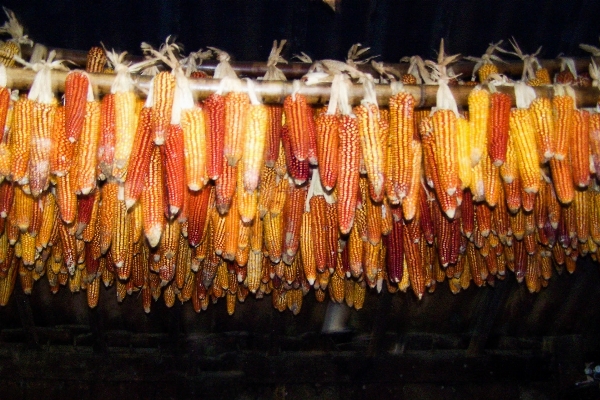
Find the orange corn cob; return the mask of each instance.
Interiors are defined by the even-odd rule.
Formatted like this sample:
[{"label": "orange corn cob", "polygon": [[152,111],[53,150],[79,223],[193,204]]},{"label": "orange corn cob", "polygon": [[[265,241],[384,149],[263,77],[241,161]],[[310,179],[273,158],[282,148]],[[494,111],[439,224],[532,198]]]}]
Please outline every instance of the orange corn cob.
[{"label": "orange corn cob", "polygon": [[330,203],[326,202],[326,222],[325,229],[326,237],[328,241],[328,264],[330,271],[335,267],[337,260],[337,254],[339,249],[338,236],[339,236],[337,226],[338,228],[338,223],[337,208],[335,204]]},{"label": "orange corn cob", "polygon": [[50,167],[50,172],[58,176],[63,176],[68,172],[71,166],[77,145],[69,140],[66,135],[65,124],[65,107],[60,106],[56,109],[51,136]]},{"label": "orange corn cob", "polygon": [[283,106],[285,114],[286,122],[289,126],[290,132],[290,145],[291,153],[297,160],[302,161],[306,160],[308,156],[309,139],[307,134],[308,126],[309,108],[305,96],[296,94],[293,96],[287,96]]},{"label": "orange corn cob", "polygon": [[339,151],[339,167],[337,191],[338,200],[337,201],[339,225],[339,229],[342,234],[348,234],[353,226],[359,188],[359,168],[360,158],[359,154],[360,150],[358,145],[359,141],[359,132],[357,119],[350,116],[339,116],[339,123],[340,144]]},{"label": "orange corn cob", "polygon": [[290,184],[283,213],[284,228],[283,232],[284,242],[284,251],[287,256],[294,257],[299,248],[300,240],[300,233],[302,222],[302,215],[304,211],[308,186],[298,187]]},{"label": "orange corn cob", "polygon": [[[403,240],[405,259],[405,264],[407,268],[403,273],[403,277],[406,276],[409,280],[413,291],[419,300],[421,299],[425,291],[425,282],[423,265],[419,242],[415,242],[407,226],[405,226],[403,232]],[[409,223],[414,225],[414,222]]]},{"label": "orange corn cob", "polygon": [[402,210],[403,215],[406,220],[412,220],[418,212],[418,207],[420,196],[423,190],[421,178],[422,176],[422,165],[423,151],[420,140],[416,139],[411,142],[412,176],[410,177],[407,196],[403,199]]},{"label": "orange corn cob", "polygon": [[149,170],[150,161],[154,145],[152,139],[152,122],[151,118],[152,112],[151,108],[143,107],[140,113],[139,120],[137,126],[136,136],[133,145],[130,163],[130,168],[125,181],[124,188],[125,202],[129,210],[136,203],[144,188],[144,182]]},{"label": "orange corn cob", "polygon": [[514,136],[516,152],[519,165],[519,172],[521,179],[523,189],[528,193],[536,193],[539,189],[539,182],[540,178],[538,154],[535,139],[535,133],[532,122],[531,114],[528,109],[513,109],[510,115],[510,135]]},{"label": "orange corn cob", "polygon": [[329,243],[326,239],[326,233],[325,228],[327,216],[327,207],[324,195],[312,196],[309,201],[311,217],[311,229],[312,239],[314,246],[314,252],[316,263],[317,272],[322,272],[326,269],[327,265],[329,250]]},{"label": "orange corn cob", "polygon": [[279,154],[282,122],[283,107],[276,105],[267,105],[268,117],[267,132],[265,144],[264,160],[266,165],[271,168],[274,166]]},{"label": "orange corn cob", "polygon": [[554,96],[552,102],[553,109],[555,132],[555,140],[554,157],[558,160],[562,160],[567,156],[569,146],[573,137],[575,105],[573,98],[565,95]]},{"label": "orange corn cob", "polygon": [[548,98],[539,97],[533,100],[529,108],[531,112],[533,122],[535,131],[535,136],[539,155],[539,159],[543,162],[547,162],[554,156],[556,140],[555,123],[552,106],[552,101]]},{"label": "orange corn cob", "polygon": [[550,160],[550,164],[554,189],[559,200],[563,204],[567,204],[571,203],[575,195],[575,191],[573,183],[572,172],[569,160],[565,159],[561,160],[555,158]]},{"label": "orange corn cob", "polygon": [[6,142],[0,142],[0,183],[3,182],[6,178],[10,178],[12,159],[11,150]]},{"label": "orange corn cob", "polygon": [[183,206],[184,194],[186,190],[185,167],[184,148],[183,133],[181,125],[171,125],[168,126],[168,135],[164,142],[164,146],[160,147],[162,157],[165,188],[167,196],[169,216],[174,217]]},{"label": "orange corn cob", "polygon": [[181,116],[181,124],[183,131],[184,142],[187,185],[190,190],[195,191],[201,190],[208,181],[207,169],[207,155],[206,124],[205,113],[203,109],[199,107],[195,107],[190,110],[183,110]]},{"label": "orange corn cob", "polygon": [[506,159],[507,144],[509,135],[509,120],[511,104],[511,98],[506,94],[497,92],[490,95],[490,115],[487,145],[487,150],[493,164],[497,167],[501,166]]},{"label": "orange corn cob", "polygon": [[234,196],[232,201],[230,210],[225,216],[225,228],[226,235],[222,257],[227,260],[233,261],[238,247],[239,233],[239,227],[238,200],[238,196]]},{"label": "orange corn cob", "polygon": [[[469,119],[471,126],[471,161],[473,166],[477,165],[480,159],[485,152],[487,145],[488,127],[490,112],[490,95],[487,90],[479,89],[475,89],[470,92],[468,97],[469,115]],[[447,142],[436,142],[441,144],[447,152]]]},{"label": "orange corn cob", "polygon": [[577,237],[580,243],[584,243],[588,241],[590,229],[588,223],[588,216],[590,211],[589,202],[589,196],[591,196],[588,191],[584,191],[576,190],[574,198],[573,205],[575,208],[575,216]]},{"label": "orange corn cob", "polygon": [[165,206],[163,176],[161,154],[160,148],[155,146],[152,152],[150,163],[149,171],[144,183],[144,189],[140,197],[143,215],[144,233],[151,247],[157,247],[164,228],[164,218],[163,213]]},{"label": "orange corn cob", "polygon": [[388,197],[393,204],[401,203],[408,194],[413,165],[411,161],[413,142],[415,135],[414,106],[415,99],[411,94],[405,93],[398,93],[390,98],[389,103],[390,124],[387,144],[388,150],[386,175],[387,191]]},{"label": "orange corn cob", "polygon": [[365,178],[362,178],[360,183],[362,195],[364,202],[363,206],[366,206],[366,225],[367,239],[372,245],[376,245],[380,242],[382,234],[381,233],[381,203],[375,203],[368,195],[368,190],[367,188],[368,184]]},{"label": "orange corn cob", "polygon": [[27,169],[29,164],[33,125],[33,102],[25,97],[20,97],[14,104],[12,125],[9,143],[9,147],[12,155],[11,177],[13,181],[22,184],[27,184],[29,178]]},{"label": "orange corn cob", "polygon": [[[269,259],[275,264],[280,262],[283,249],[282,250],[283,238],[283,219],[281,214],[276,215],[266,214],[264,221],[264,240],[265,246],[268,252]],[[324,235],[321,240],[324,240]]]},{"label": "orange corn cob", "polygon": [[4,138],[5,132],[7,132],[10,127],[7,123],[9,111],[12,107],[10,97],[11,93],[9,89],[5,87],[0,88],[0,142],[4,142]]},{"label": "orange corn cob", "polygon": [[315,245],[313,241],[312,228],[312,216],[311,212],[304,212],[302,216],[302,220],[300,234],[300,246],[304,275],[310,285],[312,286],[316,279],[317,270],[314,249]]},{"label": "orange corn cob", "polygon": [[43,198],[35,199],[32,208],[30,220],[30,224],[28,229],[28,233],[33,237],[37,236],[41,227],[42,221],[42,208],[44,199]]},{"label": "orange corn cob", "polygon": [[596,177],[600,176],[600,113],[591,113],[589,123],[589,138],[590,154],[591,162],[594,168],[592,169],[596,172]]},{"label": "orange corn cob", "polygon": [[65,82],[64,107],[65,105],[65,126],[67,138],[73,143],[78,141],[82,131],[84,122],[84,116],[86,113],[86,104],[88,96],[88,88],[90,88],[90,83],[86,72],[74,70],[68,73]]},{"label": "orange corn cob", "polygon": [[514,179],[518,179],[519,172],[519,168],[515,136],[509,136],[507,146],[506,152],[506,156],[504,162],[500,168],[500,174],[504,182],[509,184],[512,183]]},{"label": "orange corn cob", "polygon": [[98,101],[86,102],[84,120],[82,132],[79,138],[76,154],[76,161],[74,165],[77,169],[77,181],[75,186],[76,192],[85,195],[89,194],[96,186],[97,151],[100,133],[100,119],[101,105]]},{"label": "orange corn cob", "polygon": [[223,150],[225,134],[225,98],[219,94],[213,93],[205,100],[203,104],[206,115],[206,141],[207,159],[206,170],[209,178],[215,180],[219,178],[223,169]]},{"label": "orange corn cob", "polygon": [[350,232],[346,246],[348,247],[349,257],[349,266],[352,277],[358,277],[362,275],[363,271],[362,263],[363,243],[360,232],[361,226],[366,224],[365,208],[362,208],[357,211],[356,223]]},{"label": "orange corn cob", "polygon": [[99,174],[100,178],[105,179],[110,176],[112,176],[112,172],[115,152],[116,130],[115,107],[115,95],[111,93],[104,95],[101,103],[100,140],[98,148],[98,160],[100,172]]},{"label": "orange corn cob", "polygon": [[268,119],[269,115],[267,106],[261,105],[251,105],[248,109],[246,120],[246,125],[242,159],[244,171],[243,180],[243,188],[247,191],[254,191],[258,186],[260,171],[263,163],[265,148],[265,144],[268,126]]},{"label": "orange corn cob", "polygon": [[[115,128],[113,166],[112,175],[119,181],[124,182],[126,175],[135,136],[137,117],[135,112],[137,99],[136,94],[132,91],[127,92],[118,92],[114,94],[114,108]],[[107,133],[103,129],[103,140]],[[110,150],[106,147],[104,147],[104,153]],[[103,144],[110,146],[110,142],[107,141]]]},{"label": "orange corn cob", "polygon": [[34,201],[33,197],[30,195],[25,193],[21,187],[17,186],[14,191],[14,198],[11,213],[8,218],[12,225],[17,226],[21,232],[27,231],[30,225]]},{"label": "orange corn cob", "polygon": [[223,147],[223,154],[227,160],[228,165],[234,167],[241,158],[244,146],[247,114],[250,106],[250,100],[248,94],[239,92],[229,92],[225,97],[225,133]]},{"label": "orange corn cob", "polygon": [[40,251],[44,248],[46,248],[50,239],[54,225],[58,216],[55,196],[51,192],[47,192],[43,197],[42,223],[41,224],[38,235],[36,237],[36,248]]},{"label": "orange corn cob", "polygon": [[61,222],[57,222],[60,239],[62,246],[62,258],[64,266],[67,268],[69,275],[73,275],[75,271],[77,260],[77,248],[76,241],[75,237],[68,232],[68,227],[65,223]]},{"label": "orange corn cob", "polygon": [[165,71],[161,71],[154,77],[152,86],[154,102],[152,116],[153,138],[155,145],[163,145],[169,133],[169,128],[171,117],[175,88],[175,77],[171,72]]},{"label": "orange corn cob", "polygon": [[50,169],[51,134],[53,126],[54,117],[57,106],[38,102],[34,102],[32,109],[31,145],[29,163],[29,181],[31,192],[34,197],[38,197],[48,186],[48,180]]},{"label": "orange corn cob", "polygon": [[568,148],[569,150],[574,185],[579,188],[584,188],[588,186],[590,181],[590,112],[578,110],[574,112],[573,121],[573,134],[571,142]]},{"label": "orange corn cob", "polygon": [[119,278],[123,280],[128,279],[128,274],[124,274],[120,270],[124,268],[130,249],[131,239],[129,218],[126,218],[127,210],[123,200],[113,201],[113,206],[111,214],[113,220],[111,246],[110,249],[114,265],[117,269]]},{"label": "orange corn cob", "polygon": [[329,191],[335,187],[337,181],[339,168],[339,144],[340,140],[339,131],[339,117],[335,115],[323,113],[317,117],[316,121],[317,137],[317,152],[319,163],[319,172],[322,184],[325,189]]},{"label": "orange corn cob", "polygon": [[307,119],[307,126],[305,135],[307,136],[307,158],[310,165],[314,166],[318,166],[317,141],[317,131],[315,118],[313,109],[310,106],[306,107]]},{"label": "orange corn cob", "polygon": [[237,179],[237,167],[232,166],[227,163],[227,159],[223,157],[221,160],[222,164],[222,173],[216,181],[216,206],[219,213],[223,214],[228,211],[235,192]]},{"label": "orange corn cob", "polygon": [[118,194],[119,188],[117,182],[108,182],[101,188],[101,203],[99,213],[99,236],[101,253],[105,254],[110,247],[112,241],[114,228],[116,224],[115,217],[115,211],[118,205]]},{"label": "orange corn cob", "polygon": [[370,183],[373,185],[373,201],[382,201],[385,180],[384,175],[384,161],[383,144],[380,136],[378,118],[379,111],[377,105],[372,104],[358,106],[353,109],[356,116],[361,146],[361,150]]}]

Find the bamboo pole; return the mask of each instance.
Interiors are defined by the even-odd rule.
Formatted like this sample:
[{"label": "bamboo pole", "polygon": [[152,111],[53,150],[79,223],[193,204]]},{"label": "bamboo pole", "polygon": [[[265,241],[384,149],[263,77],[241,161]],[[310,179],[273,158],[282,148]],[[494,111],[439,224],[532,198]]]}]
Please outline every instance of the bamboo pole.
[{"label": "bamboo pole", "polygon": [[[261,77],[267,72],[267,62],[231,61],[231,65],[238,75],[244,77]],[[83,69],[87,62],[87,51],[58,48],[48,48],[48,51],[56,50],[56,58],[70,61]],[[312,64],[292,62],[287,64],[278,64],[277,66],[285,75],[289,79],[298,79],[307,73]],[[521,76],[524,63],[520,60],[511,60],[503,63],[496,63],[499,72],[508,76],[517,78]],[[468,61],[460,61],[452,65],[454,72],[461,75],[464,79],[468,80],[476,63]],[[557,59],[540,59],[540,64],[550,72],[551,76],[560,70],[561,61]],[[578,73],[587,72],[591,58],[583,58],[574,58],[575,66]],[[212,74],[219,62],[214,60],[207,60],[198,66],[199,70]],[[393,68],[402,74],[407,73],[409,63],[384,63],[384,66]],[[378,77],[378,74],[368,63],[357,67],[362,71]],[[31,47],[23,46],[23,57],[28,59],[31,53]],[[143,57],[129,54],[126,59],[132,61],[142,61]]]},{"label": "bamboo pole", "polygon": [[[279,81],[255,81],[255,90],[265,103],[276,104],[282,104],[286,96],[292,94],[292,83]],[[435,106],[438,86],[434,85],[406,85],[405,90],[414,96],[418,108],[429,108]],[[20,90],[27,90],[31,87],[36,73],[31,70],[12,68],[7,68],[7,87]],[[302,85],[299,93],[305,95],[309,104],[326,104],[329,99],[330,91],[330,84],[320,84],[312,86]],[[220,81],[211,79],[190,79],[191,88],[196,100],[202,100],[219,89]],[[90,80],[96,96],[100,96],[109,92],[115,76],[114,74],[90,74]],[[600,93],[598,88],[575,88],[578,107],[589,107],[596,106]],[[469,86],[450,86],[459,107],[466,107],[468,95],[473,87]],[[64,84],[67,72],[59,71],[51,71],[53,90],[58,93],[64,92]],[[387,106],[391,91],[390,85],[376,85],[376,93],[379,106]],[[364,95],[363,85],[353,84],[349,90],[349,101],[354,105],[359,104]],[[149,86],[150,76],[135,75],[134,79],[139,95],[144,98]],[[538,96],[545,97],[553,97],[553,86],[533,88]],[[515,104],[514,91],[511,86],[497,87],[497,90],[509,94],[513,99],[513,105]],[[247,90],[246,82],[242,79],[242,89]]]}]

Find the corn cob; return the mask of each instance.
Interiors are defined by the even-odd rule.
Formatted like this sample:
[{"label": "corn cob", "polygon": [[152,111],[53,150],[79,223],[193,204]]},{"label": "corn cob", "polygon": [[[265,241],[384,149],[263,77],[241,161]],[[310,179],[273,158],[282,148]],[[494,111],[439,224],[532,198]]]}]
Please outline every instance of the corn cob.
[{"label": "corn cob", "polygon": [[382,200],[385,180],[384,174],[385,170],[384,165],[383,148],[384,144],[381,141],[379,130],[378,118],[379,110],[375,104],[357,106],[353,109],[356,117],[361,146],[361,150],[370,183],[373,185],[373,200],[378,202]]},{"label": "corn cob", "polygon": [[119,188],[117,182],[108,182],[101,188],[101,204],[99,212],[100,224],[98,228],[99,229],[101,253],[104,254],[107,252],[111,245],[113,237],[113,231],[117,222],[114,217],[115,215],[115,211],[118,206],[118,194]]},{"label": "corn cob", "polygon": [[183,130],[185,158],[187,185],[190,190],[195,191],[201,190],[208,181],[207,170],[207,155],[206,124],[205,113],[203,109],[199,107],[195,107],[190,110],[183,110],[181,116],[181,125]]},{"label": "corn cob", "polygon": [[56,109],[50,140],[51,138],[50,165],[50,172],[58,176],[66,175],[71,167],[76,148],[76,144],[70,141],[66,135],[65,124],[65,108],[61,106]]},{"label": "corn cob", "polygon": [[[405,259],[405,265],[407,269],[403,271],[403,277],[406,276],[409,280],[413,291],[419,300],[421,299],[425,291],[425,285],[424,272],[421,252],[419,243],[415,241],[413,235],[411,235],[409,227],[405,226],[403,230],[403,240]],[[409,225],[416,224],[413,220]],[[403,287],[401,283],[399,287]]]},{"label": "corn cob", "polygon": [[267,106],[261,105],[250,105],[247,112],[245,135],[243,147],[243,153],[242,157],[244,166],[244,173],[243,186],[246,191],[254,191],[258,186],[260,171],[263,163],[265,148],[265,144],[268,126],[268,118],[269,116]]},{"label": "corn cob", "polygon": [[224,214],[229,210],[231,202],[235,192],[237,179],[237,168],[228,164],[226,158],[222,157],[221,161],[222,163],[222,173],[216,181],[216,206],[219,213]]},{"label": "corn cob", "polygon": [[77,178],[75,184],[75,188],[76,192],[85,195],[89,194],[96,186],[97,155],[97,151],[100,133],[100,120],[101,104],[96,101],[86,102],[82,131],[79,138],[74,165],[77,172]]},{"label": "corn cob", "polygon": [[270,213],[276,215],[280,214],[283,210],[289,186],[292,184],[289,179],[284,178],[278,180],[270,203],[268,208]]},{"label": "corn cob", "polygon": [[150,162],[154,146],[152,140],[152,108],[144,107],[140,113],[136,134],[133,145],[130,163],[130,168],[125,181],[124,189],[125,202],[129,210],[137,201],[144,188],[144,182],[148,174]]},{"label": "corn cob", "polygon": [[88,88],[90,88],[90,83],[86,72],[74,70],[68,73],[65,82],[65,92],[64,96],[65,114],[65,127],[67,138],[73,143],[78,141],[82,131],[84,122],[84,117],[86,113],[86,104],[88,97]]},{"label": "corn cob", "polygon": [[412,168],[412,175],[409,181],[408,193],[402,204],[402,209],[403,217],[407,220],[412,220],[418,212],[418,207],[419,201],[423,188],[421,179],[422,173],[422,160],[423,156],[422,152],[422,148],[420,140],[413,140],[411,146]]},{"label": "corn cob", "polygon": [[197,192],[189,192],[190,212],[188,222],[188,239],[191,246],[195,247],[199,245],[206,230],[208,210],[211,202],[211,198],[214,198],[214,186],[210,185]]},{"label": "corn cob", "polygon": [[10,68],[15,67],[15,61],[14,56],[21,56],[21,50],[20,45],[18,42],[9,39],[0,45],[0,63],[4,64],[5,66]]},{"label": "corn cob", "polygon": [[104,72],[107,59],[106,55],[102,47],[94,46],[90,48],[87,54],[86,68],[86,72],[93,73],[102,73]]},{"label": "corn cob", "polygon": [[574,123],[575,105],[572,97],[565,95],[554,96],[552,102],[554,119],[555,133],[555,142],[554,157],[558,160],[564,160],[568,153],[569,143],[570,145],[573,135]]},{"label": "corn cob", "polygon": [[[127,171],[136,131],[136,113],[135,113],[137,98],[136,94],[131,90],[126,92],[118,92],[114,94],[114,116],[115,120],[114,137],[114,150],[112,176],[124,183]],[[102,158],[106,158],[110,153],[111,138],[106,136],[110,127],[110,121],[103,131],[104,152],[109,152]]]},{"label": "corn cob", "polygon": [[468,120],[461,116],[457,120],[456,130],[457,134],[458,157],[459,163],[459,177],[462,189],[470,187],[473,179],[473,172],[471,164],[471,139],[470,124]]},{"label": "corn cob", "polygon": [[353,226],[355,216],[355,212],[359,190],[359,150],[358,146],[359,138],[359,133],[357,119],[350,116],[339,116],[339,133],[340,137],[339,158],[339,167],[337,193],[338,198],[337,202],[339,225],[339,229],[342,234],[348,234]]},{"label": "corn cob", "polygon": [[540,160],[544,163],[548,161],[554,156],[556,141],[555,122],[553,114],[552,103],[551,99],[539,97],[533,100],[529,108],[531,112],[533,122],[535,130],[535,136]]},{"label": "corn cob", "polygon": [[388,150],[386,176],[386,180],[387,186],[386,190],[388,197],[393,204],[401,203],[408,194],[409,188],[409,183],[412,176],[413,163],[411,161],[413,142],[415,136],[414,105],[414,97],[407,93],[398,93],[390,98],[389,102],[390,112],[390,123],[388,139],[386,146]]},{"label": "corn cob", "polygon": [[169,130],[175,90],[175,76],[171,72],[165,71],[161,71],[153,78],[152,93],[154,102],[152,115],[153,137],[155,145],[163,145],[169,134]]},{"label": "corn cob", "polygon": [[590,182],[590,131],[590,112],[578,110],[574,112],[573,121],[573,136],[569,148],[569,159],[570,159],[574,185],[579,188],[584,188],[588,186]]},{"label": "corn cob", "polygon": [[590,168],[595,172],[597,178],[600,174],[600,113],[591,113],[589,123],[589,140],[590,152],[591,164]]},{"label": "corn cob", "polygon": [[315,118],[316,114],[310,106],[306,107],[307,121],[306,133],[305,134],[307,137],[307,160],[311,166],[318,166],[317,140],[317,130]]},{"label": "corn cob", "polygon": [[294,155],[291,149],[291,139],[289,133],[289,128],[287,124],[282,127],[281,133],[281,137],[283,152],[286,161],[287,171],[297,185],[302,185],[309,177],[310,172],[309,165],[307,160],[299,161]]},{"label": "corn cob", "polygon": [[388,279],[392,282],[399,283],[402,279],[404,260],[404,254],[403,229],[404,225],[402,221],[395,221],[389,235],[384,238],[384,240],[386,247],[386,260]]},{"label": "corn cob", "polygon": [[223,169],[223,150],[225,134],[225,98],[218,94],[214,93],[207,98],[203,104],[206,115],[206,138],[207,160],[206,169],[209,178],[215,180],[219,178]]},{"label": "corn cob", "polygon": [[250,101],[249,97],[246,93],[236,92],[229,92],[225,97],[225,133],[223,145],[223,154],[227,160],[228,165],[232,167],[236,166],[242,155],[245,138],[246,120],[250,105]]},{"label": "corn cob", "polygon": [[9,146],[12,158],[11,175],[11,179],[20,184],[24,184],[28,183],[28,168],[30,156],[30,151],[32,138],[33,118],[33,102],[25,97],[21,97],[14,103],[13,119],[9,143]]},{"label": "corn cob", "polygon": [[164,228],[164,219],[163,212],[165,208],[163,176],[161,154],[160,148],[155,146],[153,150],[150,162],[149,172],[144,183],[145,190],[143,190],[140,197],[143,215],[144,234],[148,240],[150,247],[157,247]]},{"label": "corn cob", "polygon": [[115,107],[115,95],[111,93],[104,95],[101,104],[100,139],[98,150],[99,178],[103,179],[112,176],[113,165],[115,152],[116,130]]},{"label": "corn cob", "polygon": [[6,142],[0,142],[0,183],[3,182],[6,178],[10,178],[12,159],[11,150]]},{"label": "corn cob", "polygon": [[32,108],[31,145],[29,163],[29,181],[31,192],[34,197],[38,197],[40,193],[48,187],[48,183],[51,143],[51,135],[55,113],[57,106],[38,102],[34,102]]},{"label": "corn cob", "polygon": [[485,202],[491,207],[496,206],[499,196],[499,192],[501,184],[500,180],[499,167],[495,166],[492,162],[486,150],[486,152],[480,161],[481,169],[483,176],[484,190]]},{"label": "corn cob", "polygon": [[184,146],[183,133],[181,126],[172,124],[168,126],[168,135],[164,143],[160,148],[162,159],[166,195],[168,203],[168,214],[171,219],[177,215],[183,206],[184,194],[186,189]]},{"label": "corn cob", "polygon": [[124,202],[116,199],[111,199],[110,202],[113,205],[111,215],[113,223],[112,230],[112,236],[110,249],[112,256],[113,262],[118,272],[119,279],[126,280],[129,276],[122,277],[120,270],[124,267],[125,261],[129,252],[131,240],[129,218],[126,218],[127,210]]},{"label": "corn cob", "polygon": [[8,116],[10,111],[12,114],[12,106],[10,96],[11,92],[7,87],[2,87],[0,90],[0,142],[5,142],[4,137],[5,133],[10,129],[10,124],[6,121],[10,122]]},{"label": "corn cob", "polygon": [[540,176],[539,169],[539,162],[537,149],[532,122],[531,114],[528,109],[513,109],[510,115],[510,135],[514,136],[516,152],[519,165],[519,172],[521,179],[523,189],[528,193],[538,193]]},{"label": "corn cob", "polygon": [[286,97],[283,106],[287,125],[289,125],[290,145],[291,154],[299,161],[307,160],[308,154],[309,141],[307,136],[308,126],[308,120],[309,116],[312,117],[309,113],[310,110],[305,98],[303,95],[295,94]]},{"label": "corn cob", "polygon": [[284,208],[283,214],[284,228],[283,226],[284,247],[283,249],[286,255],[290,257],[294,257],[298,250],[300,242],[300,234],[302,222],[302,215],[304,210],[308,188],[306,186],[302,187],[297,187],[294,185],[290,185]]},{"label": "corn cob", "polygon": [[487,143],[487,150],[493,164],[497,167],[501,166],[506,159],[506,155],[509,132],[509,120],[511,104],[511,98],[506,94],[497,92],[490,95],[490,115],[488,136]]},{"label": "corn cob", "polygon": [[[487,90],[479,89],[475,89],[470,92],[468,97],[469,119],[471,126],[471,160],[472,166],[476,166],[487,148],[487,144],[488,127],[490,112],[490,95]],[[450,142],[437,142],[447,151],[451,151],[446,147]]]},{"label": "corn cob", "polygon": [[309,201],[311,217],[311,228],[312,240],[314,248],[314,254],[317,271],[321,273],[326,269],[329,251],[329,243],[326,239],[326,234],[325,227],[327,216],[327,208],[324,196],[320,195],[311,197]]},{"label": "corn cob", "polygon": [[573,184],[572,171],[570,167],[570,160],[566,159],[560,160],[556,158],[550,160],[550,164],[552,176],[553,186],[556,192],[556,194],[561,204],[570,204],[573,200],[575,193],[574,185]]},{"label": "corn cob", "polygon": [[282,123],[283,106],[269,105],[267,107],[268,114],[267,133],[265,143],[264,161],[267,167],[272,168],[274,166],[279,154],[280,144],[280,139]]},{"label": "corn cob", "polygon": [[322,185],[326,190],[331,191],[335,186],[337,181],[339,168],[339,144],[340,140],[339,133],[339,117],[336,115],[323,113],[317,117],[316,122],[317,136],[316,134],[317,144],[317,152],[319,163],[319,172]]},{"label": "corn cob", "polygon": [[24,192],[21,186],[16,186],[14,193],[14,201],[12,209],[12,215],[9,215],[9,219],[11,223],[18,227],[21,233],[26,232],[30,226],[34,203],[34,200],[32,196]]}]

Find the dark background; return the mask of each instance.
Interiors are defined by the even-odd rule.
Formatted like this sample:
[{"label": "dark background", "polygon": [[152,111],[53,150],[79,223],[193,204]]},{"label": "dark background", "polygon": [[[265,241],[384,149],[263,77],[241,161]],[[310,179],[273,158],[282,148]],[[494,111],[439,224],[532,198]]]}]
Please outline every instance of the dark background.
[{"label": "dark background", "polygon": [[176,35],[187,51],[195,51],[202,47],[213,46],[225,49],[237,60],[255,61],[266,60],[273,40],[285,39],[289,41],[286,56],[304,51],[315,59],[331,58],[343,59],[351,45],[358,42],[373,49],[371,54],[381,54],[382,61],[397,62],[403,56],[417,54],[429,58],[433,57],[442,37],[446,40],[448,51],[465,55],[481,55],[489,42],[515,37],[525,52],[532,53],[541,45],[543,58],[555,58],[560,52],[573,56],[582,56],[587,54],[577,48],[579,43],[598,45],[600,2],[596,0],[555,1],[439,0],[410,1],[404,0],[343,0],[336,14],[320,0],[187,0],[84,1],[80,0],[5,0],[1,4],[15,11],[33,39],[49,46],[85,50],[103,41],[106,46],[139,54],[139,45],[143,40],[157,46],[170,34]]}]

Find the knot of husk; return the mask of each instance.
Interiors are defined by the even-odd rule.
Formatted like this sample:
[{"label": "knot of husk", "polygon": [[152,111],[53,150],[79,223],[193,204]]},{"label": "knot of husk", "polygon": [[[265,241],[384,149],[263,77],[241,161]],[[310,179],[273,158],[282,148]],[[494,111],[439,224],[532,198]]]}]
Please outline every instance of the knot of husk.
[{"label": "knot of husk", "polygon": [[455,62],[460,58],[460,54],[457,54],[449,56],[446,55],[444,49],[444,42],[442,38],[440,45],[440,49],[438,55],[437,62],[429,60],[425,61],[425,64],[432,70],[431,77],[439,85],[436,97],[436,109],[445,109],[452,110],[458,117],[458,108],[456,102],[448,84],[450,80],[459,76],[459,74],[455,74],[449,69],[449,65]]},{"label": "knot of husk", "polygon": [[493,61],[504,63],[507,63],[498,56],[492,53],[496,51],[505,51],[499,46],[504,42],[501,40],[496,43],[490,43],[484,54],[479,58],[470,56],[465,57],[465,59],[471,61],[476,62],[472,72],[472,80],[474,81],[476,80],[475,75],[480,68],[484,65],[489,64],[493,65]]},{"label": "knot of husk", "polygon": [[30,69],[37,72],[28,94],[28,98],[31,100],[46,104],[51,104],[54,100],[54,95],[52,89],[51,70],[69,71],[69,68],[64,65],[65,60],[55,60],[56,51],[52,50],[48,55],[48,58],[35,63],[30,63],[18,56],[14,56],[15,61],[23,65],[25,69]]},{"label": "knot of husk", "polygon": [[378,62],[374,60],[371,60],[371,65],[376,72],[380,75],[379,82],[383,84],[386,83],[396,81],[396,78],[400,78],[400,74],[398,70],[392,67],[385,66],[383,62]]},{"label": "knot of husk", "polygon": [[134,84],[131,74],[138,72],[157,62],[156,58],[151,58],[137,63],[133,63],[130,61],[126,61],[125,58],[128,53],[126,52],[117,53],[114,49],[109,52],[103,44],[109,65],[112,67],[116,74],[115,79],[111,87],[111,93],[125,92],[133,90]]},{"label": "knot of husk", "polygon": [[214,47],[207,47],[211,50],[216,54],[216,57],[219,62],[215,70],[213,78],[216,79],[221,79],[226,77],[231,78],[237,78],[237,75],[232,67],[230,63],[231,58],[229,54],[224,51]]},{"label": "knot of husk", "polygon": [[591,58],[591,61],[588,68],[590,76],[592,79],[592,86],[595,87],[599,87],[600,77],[600,70],[598,66],[593,58]]},{"label": "knot of husk", "polygon": [[430,76],[429,72],[426,67],[425,62],[420,56],[415,55],[410,57],[408,56],[401,58],[399,62],[409,62],[409,67],[406,73],[415,77],[417,84],[421,84],[423,83],[428,84],[432,84],[434,83]]},{"label": "knot of husk", "polygon": [[542,47],[541,45],[534,54],[524,54],[518,45],[515,39],[513,37],[509,42],[513,48],[515,52],[511,52],[500,48],[497,49],[503,53],[510,54],[516,56],[522,60],[524,64],[523,69],[521,80],[525,82],[536,78],[535,71],[541,68],[541,65],[537,57],[541,51]]},{"label": "knot of husk", "polygon": [[561,72],[567,70],[571,73],[575,81],[578,77],[574,59],[569,57],[565,57],[561,55],[560,54],[557,58],[561,61],[560,70]]},{"label": "knot of husk", "polygon": [[16,17],[13,11],[5,7],[2,8],[9,19],[0,27],[0,34],[8,34],[12,37],[9,40],[19,44],[23,44],[33,46],[33,41],[26,35],[24,35],[24,29],[23,27]]},{"label": "knot of husk", "polygon": [[211,50],[204,50],[200,49],[195,52],[190,52],[187,56],[180,60],[180,62],[185,71],[186,77],[190,77],[192,72],[197,72],[198,66],[202,64],[204,60],[212,59],[213,53]]},{"label": "knot of husk", "polygon": [[286,81],[287,79],[284,74],[277,66],[278,63],[282,63],[287,64],[287,60],[284,59],[281,55],[282,50],[287,42],[288,41],[284,39],[277,43],[277,40],[273,41],[273,45],[267,62],[267,71],[262,79],[272,81]]}]

